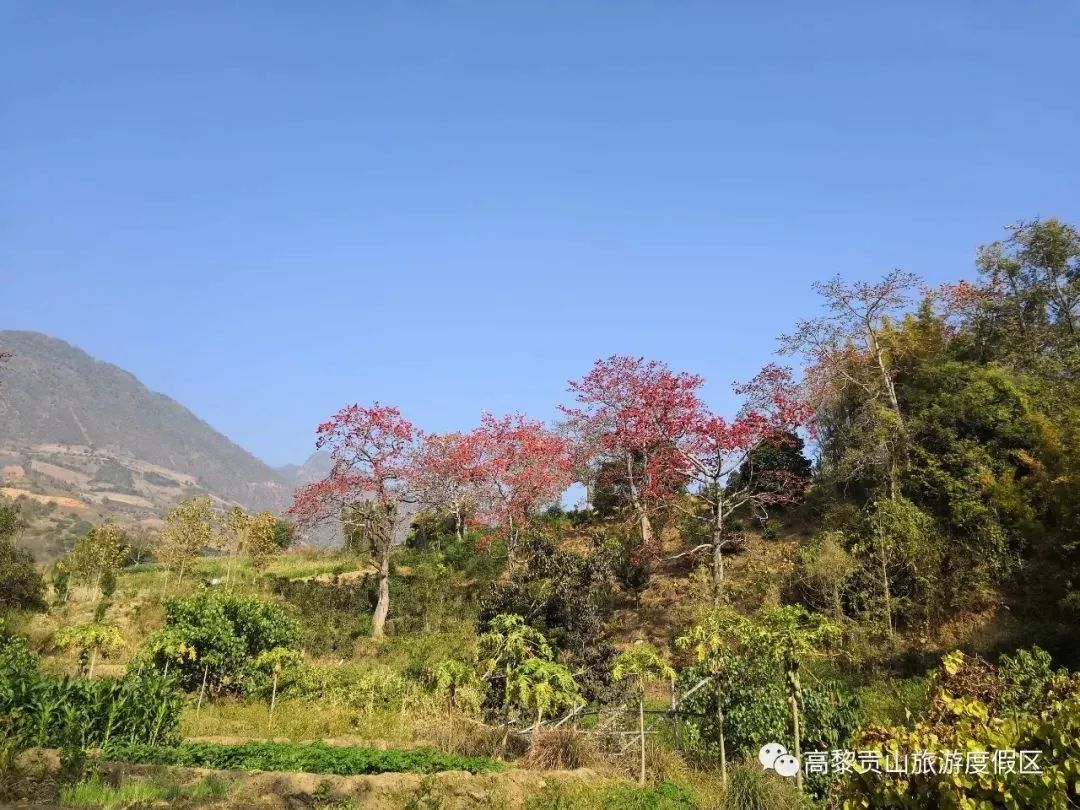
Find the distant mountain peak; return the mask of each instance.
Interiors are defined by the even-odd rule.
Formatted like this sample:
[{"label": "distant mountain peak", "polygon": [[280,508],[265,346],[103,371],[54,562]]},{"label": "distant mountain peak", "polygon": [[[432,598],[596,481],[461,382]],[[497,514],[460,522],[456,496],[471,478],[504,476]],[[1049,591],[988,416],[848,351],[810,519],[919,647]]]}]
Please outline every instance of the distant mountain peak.
[{"label": "distant mountain peak", "polygon": [[[158,513],[187,494],[205,492],[227,504],[238,504],[250,509],[264,508],[279,509],[288,503],[291,486],[282,475],[243,449],[172,398],[150,390],[130,372],[96,358],[62,340],[37,332],[0,330],[0,350],[13,354],[0,370],[0,470],[6,471],[0,485],[9,490],[54,490],[91,503],[107,503],[122,511]],[[26,480],[18,481],[21,469]]]}]

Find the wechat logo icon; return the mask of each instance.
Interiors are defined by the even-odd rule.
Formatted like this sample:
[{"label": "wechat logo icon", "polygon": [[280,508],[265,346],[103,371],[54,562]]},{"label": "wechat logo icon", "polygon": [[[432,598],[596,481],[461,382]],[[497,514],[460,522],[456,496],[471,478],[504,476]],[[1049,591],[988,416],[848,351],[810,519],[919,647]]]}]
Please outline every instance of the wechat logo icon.
[{"label": "wechat logo icon", "polygon": [[793,755],[789,754],[784,746],[771,742],[763,746],[759,752],[759,761],[765,770],[774,769],[781,777],[794,777],[800,771],[800,761]]}]

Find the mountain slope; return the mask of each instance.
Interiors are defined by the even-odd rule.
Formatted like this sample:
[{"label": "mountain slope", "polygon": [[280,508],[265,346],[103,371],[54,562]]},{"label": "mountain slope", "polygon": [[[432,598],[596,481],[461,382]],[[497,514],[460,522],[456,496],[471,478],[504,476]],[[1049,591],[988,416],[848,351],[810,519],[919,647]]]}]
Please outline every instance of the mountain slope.
[{"label": "mountain slope", "polygon": [[237,445],[169,397],[150,391],[134,375],[100,360],[65,342],[36,332],[0,331],[0,349],[13,355],[0,369],[0,481],[8,489],[66,493],[89,503],[105,504],[137,514],[161,514],[164,508],[190,493],[203,492],[250,509],[286,506],[292,488],[280,474]]}]

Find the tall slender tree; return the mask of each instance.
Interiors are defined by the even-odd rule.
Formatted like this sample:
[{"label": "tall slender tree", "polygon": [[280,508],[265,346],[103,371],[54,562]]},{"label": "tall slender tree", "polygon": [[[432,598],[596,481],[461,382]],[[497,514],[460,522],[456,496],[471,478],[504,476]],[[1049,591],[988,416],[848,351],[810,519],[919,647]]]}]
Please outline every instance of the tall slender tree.
[{"label": "tall slender tree", "polygon": [[701,376],[674,372],[664,363],[639,357],[613,356],[596,362],[591,371],[579,380],[569,382],[568,391],[574,395],[577,405],[561,408],[567,418],[567,428],[575,437],[584,454],[602,464],[610,462],[626,474],[619,479],[625,488],[634,521],[645,547],[654,550],[656,541],[653,522],[657,509],[672,499],[686,480],[686,459],[677,449],[699,417],[700,405],[697,393],[703,382]]},{"label": "tall slender tree", "polygon": [[[349,515],[359,515],[363,520],[378,573],[378,596],[372,619],[372,638],[381,638],[385,632],[385,625],[390,606],[390,564],[391,554],[402,523],[402,504],[409,499],[409,461],[419,434],[413,424],[402,416],[397,408],[376,403],[368,407],[355,404],[345,407],[317,428],[316,448],[328,450],[334,465],[325,478],[297,489],[289,512],[301,526],[309,526],[323,521],[347,519]],[[368,508],[356,509],[356,505],[366,503]]]},{"label": "tall slender tree", "polygon": [[784,469],[755,469],[756,454],[764,447],[797,440],[796,431],[808,424],[812,411],[799,394],[789,369],[770,364],[745,385],[735,387],[736,393],[745,396],[745,405],[737,417],[731,421],[708,412],[701,404],[696,405],[684,436],[675,445],[682,458],[695,495],[707,507],[703,518],[709,523],[713,568],[714,597],[721,599],[724,577],[724,552],[729,542],[728,525],[735,511],[750,509],[766,516],[769,506],[792,501],[806,488],[807,480]]}]

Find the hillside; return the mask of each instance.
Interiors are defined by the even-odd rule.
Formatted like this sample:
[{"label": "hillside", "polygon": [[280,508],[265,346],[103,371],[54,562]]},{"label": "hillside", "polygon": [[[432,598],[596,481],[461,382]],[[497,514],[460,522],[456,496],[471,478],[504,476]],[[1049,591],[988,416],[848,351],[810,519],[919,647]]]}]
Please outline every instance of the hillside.
[{"label": "hillside", "polygon": [[148,389],[135,376],[60,340],[36,332],[0,331],[0,347],[11,354],[0,380],[0,474],[5,495],[12,498],[23,494],[42,503],[53,499],[64,509],[93,511],[101,506],[139,519],[158,515],[182,497],[200,492],[251,509],[279,509],[287,502],[292,486],[277,472],[228,439],[173,399]]}]

